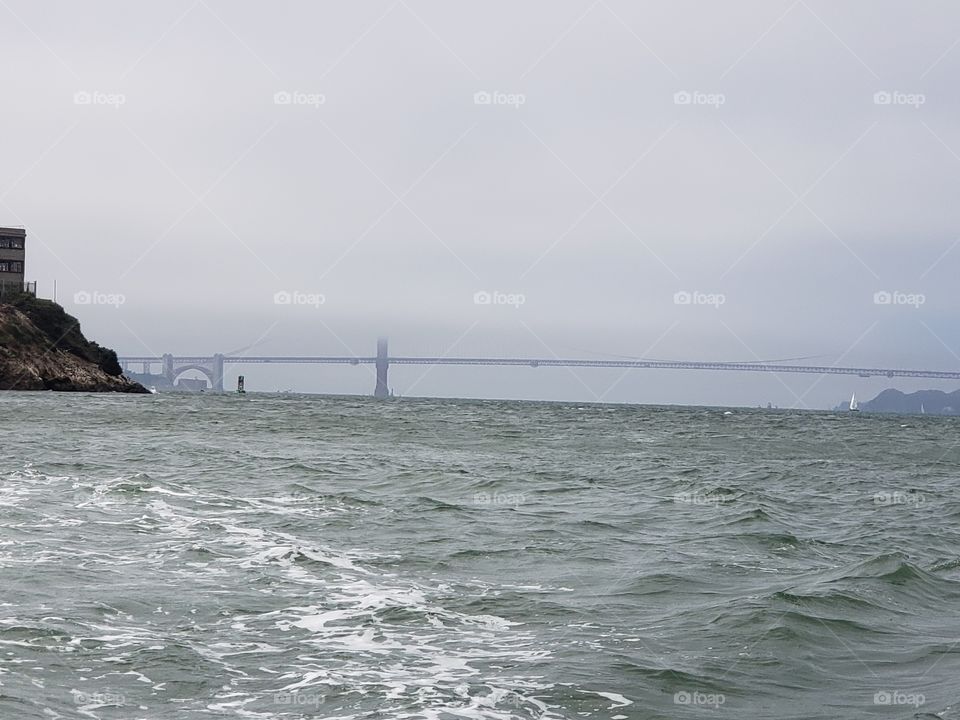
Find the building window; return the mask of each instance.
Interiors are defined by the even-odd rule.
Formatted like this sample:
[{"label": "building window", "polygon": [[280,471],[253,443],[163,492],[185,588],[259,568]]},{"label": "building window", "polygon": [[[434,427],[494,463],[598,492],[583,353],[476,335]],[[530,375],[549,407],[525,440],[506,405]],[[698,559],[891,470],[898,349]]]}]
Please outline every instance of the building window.
[{"label": "building window", "polygon": [[12,261],[8,264],[10,264],[10,272],[20,273],[24,273],[23,262],[21,261]]},{"label": "building window", "polygon": [[22,238],[6,237],[0,237],[0,248],[7,249],[24,249],[24,242]]},{"label": "building window", "polygon": [[4,261],[0,260],[0,272],[10,272],[10,262],[8,261]]}]

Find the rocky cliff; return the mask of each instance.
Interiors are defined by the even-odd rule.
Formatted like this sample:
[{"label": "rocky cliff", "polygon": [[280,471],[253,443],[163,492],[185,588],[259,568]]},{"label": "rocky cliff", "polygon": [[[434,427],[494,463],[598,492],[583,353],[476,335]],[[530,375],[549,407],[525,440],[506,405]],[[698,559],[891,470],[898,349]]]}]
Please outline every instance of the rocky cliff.
[{"label": "rocky cliff", "polygon": [[143,386],[124,377],[115,352],[88,340],[81,333],[79,320],[67,314],[57,303],[28,296],[22,296],[0,306],[0,390],[38,390],[147,393]]}]

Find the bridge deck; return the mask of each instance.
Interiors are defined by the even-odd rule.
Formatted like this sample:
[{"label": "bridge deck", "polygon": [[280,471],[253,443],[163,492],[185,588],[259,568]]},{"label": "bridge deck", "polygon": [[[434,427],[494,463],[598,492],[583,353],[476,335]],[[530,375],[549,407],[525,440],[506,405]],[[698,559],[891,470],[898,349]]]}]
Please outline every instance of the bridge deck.
[{"label": "bridge deck", "polygon": [[[722,371],[850,375],[865,377],[907,377],[960,380],[960,371],[859,367],[792,365],[765,363],[631,360],[608,360],[544,358],[423,357],[399,356],[386,358],[389,365],[514,366],[539,367],[574,367],[705,370]],[[240,364],[376,364],[377,357],[326,356],[223,356],[223,363]],[[172,356],[174,365],[212,365],[215,360],[213,356]],[[163,363],[163,357],[141,356],[125,356],[119,358],[121,363]]]}]

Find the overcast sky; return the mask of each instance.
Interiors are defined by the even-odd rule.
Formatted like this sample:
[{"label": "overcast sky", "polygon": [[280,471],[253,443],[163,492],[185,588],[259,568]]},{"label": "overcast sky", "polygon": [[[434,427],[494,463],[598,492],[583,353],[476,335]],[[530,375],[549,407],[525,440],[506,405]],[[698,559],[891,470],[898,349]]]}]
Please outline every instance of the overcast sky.
[{"label": "overcast sky", "polygon": [[[4,39],[0,220],[28,228],[28,277],[80,318],[87,335],[125,354],[252,352],[258,354],[373,354],[377,334],[390,334],[392,353],[744,360],[817,356],[813,363],[952,369],[960,367],[958,308],[960,135],[960,8],[953,2],[758,0],[726,3],[605,0],[452,3],[433,0],[263,3],[207,0],[154,3],[5,1],[0,6]],[[390,382],[400,394],[827,407],[856,392],[866,398],[890,384],[884,379],[634,371],[393,367]],[[371,393],[369,367],[244,368],[250,389]],[[897,381],[904,390],[956,384]],[[491,304],[476,304],[477,292],[493,293]]]}]

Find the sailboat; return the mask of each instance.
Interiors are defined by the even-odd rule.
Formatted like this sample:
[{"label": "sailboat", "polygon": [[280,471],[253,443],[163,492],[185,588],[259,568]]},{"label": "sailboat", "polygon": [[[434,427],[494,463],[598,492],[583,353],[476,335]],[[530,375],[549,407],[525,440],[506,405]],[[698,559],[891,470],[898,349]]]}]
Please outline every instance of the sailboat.
[{"label": "sailboat", "polygon": [[851,398],[849,409],[852,412],[859,412],[859,405],[854,392]]},{"label": "sailboat", "polygon": [[920,410],[921,414],[926,414],[925,408],[923,403],[921,403],[921,407]]}]

